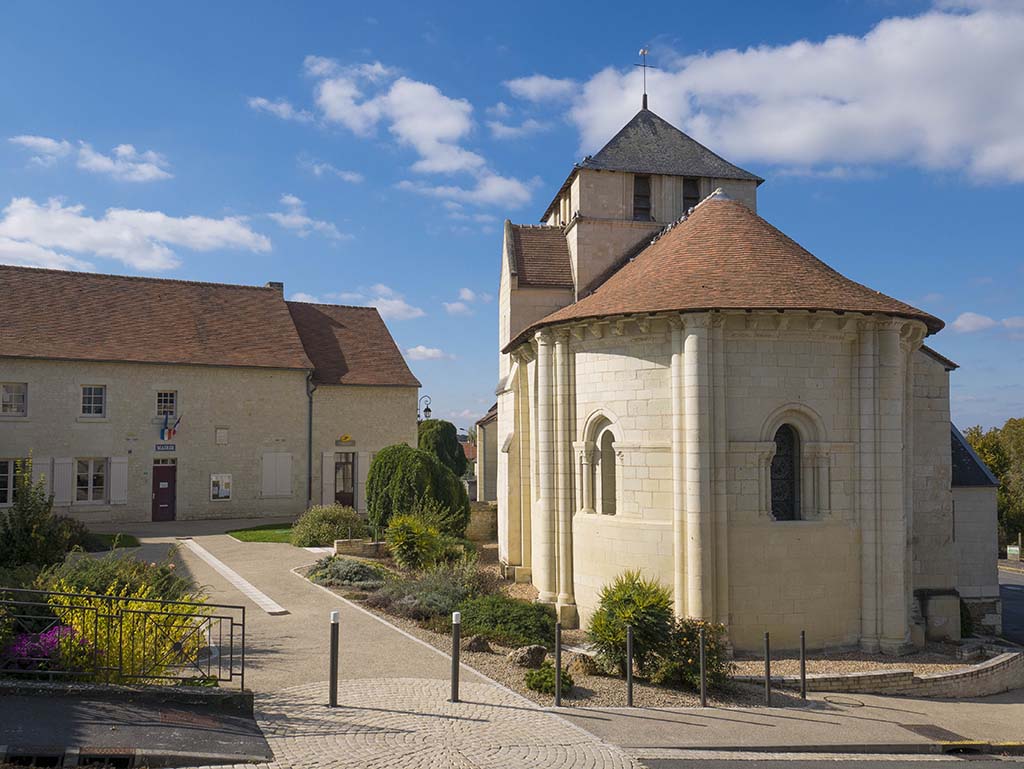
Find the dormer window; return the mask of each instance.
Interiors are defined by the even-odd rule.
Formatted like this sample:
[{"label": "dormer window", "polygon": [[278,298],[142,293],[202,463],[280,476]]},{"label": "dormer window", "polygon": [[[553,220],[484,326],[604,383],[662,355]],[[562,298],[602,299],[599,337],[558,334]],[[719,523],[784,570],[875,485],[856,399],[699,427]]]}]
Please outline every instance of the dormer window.
[{"label": "dormer window", "polygon": [[699,179],[688,177],[683,179],[683,212],[685,213],[700,203]]},{"label": "dormer window", "polygon": [[639,221],[652,221],[651,208],[651,180],[650,176],[634,175],[634,182],[633,207],[633,219]]}]

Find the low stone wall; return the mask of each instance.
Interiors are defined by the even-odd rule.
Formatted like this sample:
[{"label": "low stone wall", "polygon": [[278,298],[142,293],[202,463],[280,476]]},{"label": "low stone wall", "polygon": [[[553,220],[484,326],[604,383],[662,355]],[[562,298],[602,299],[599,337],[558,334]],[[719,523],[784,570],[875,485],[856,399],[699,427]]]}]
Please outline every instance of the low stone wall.
[{"label": "low stone wall", "polygon": [[335,540],[334,545],[335,551],[335,555],[340,555],[367,558],[386,558],[389,554],[386,542],[355,539],[345,539],[343,540]]},{"label": "low stone wall", "polygon": [[[897,669],[844,674],[807,674],[807,687],[808,691],[857,693],[946,698],[980,697],[1024,687],[1024,653],[1013,652],[1001,654],[987,661],[957,670],[943,673],[916,675],[910,669]],[[799,675],[772,676],[773,685],[783,688],[799,688]],[[758,676],[735,676],[734,680],[761,684],[764,679]]]},{"label": "low stone wall", "polygon": [[474,503],[471,510],[470,522],[466,531],[466,539],[477,542],[486,542],[495,541],[497,534],[497,506],[489,503]]}]

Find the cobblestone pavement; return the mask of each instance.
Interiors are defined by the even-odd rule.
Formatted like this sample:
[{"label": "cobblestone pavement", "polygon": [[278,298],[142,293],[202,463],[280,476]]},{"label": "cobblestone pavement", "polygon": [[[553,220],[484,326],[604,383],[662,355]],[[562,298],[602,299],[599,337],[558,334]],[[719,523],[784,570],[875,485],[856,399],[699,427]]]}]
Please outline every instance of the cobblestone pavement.
[{"label": "cobblestone pavement", "polygon": [[489,684],[470,683],[460,686],[460,704],[449,703],[449,683],[434,679],[398,678],[342,681],[339,685],[339,708],[327,708],[327,683],[300,686],[257,697],[257,717],[277,760],[259,769],[295,767],[382,769],[492,769],[638,769],[640,765],[622,751],[508,691]]}]

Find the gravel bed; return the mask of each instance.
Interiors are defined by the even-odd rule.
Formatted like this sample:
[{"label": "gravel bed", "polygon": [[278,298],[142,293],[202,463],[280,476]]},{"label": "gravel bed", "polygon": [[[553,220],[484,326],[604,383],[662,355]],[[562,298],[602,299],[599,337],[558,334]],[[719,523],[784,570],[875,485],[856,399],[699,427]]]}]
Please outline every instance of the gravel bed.
[{"label": "gravel bed", "polygon": [[[866,653],[854,650],[845,652],[807,653],[807,672],[829,674],[861,673],[873,671],[902,670],[910,669],[917,675],[949,672],[971,666],[939,647],[932,645],[921,651],[898,657]],[[773,675],[799,675],[799,658],[797,654],[787,652],[772,656],[771,667]],[[748,658],[734,660],[734,675],[764,675],[764,659]]]}]

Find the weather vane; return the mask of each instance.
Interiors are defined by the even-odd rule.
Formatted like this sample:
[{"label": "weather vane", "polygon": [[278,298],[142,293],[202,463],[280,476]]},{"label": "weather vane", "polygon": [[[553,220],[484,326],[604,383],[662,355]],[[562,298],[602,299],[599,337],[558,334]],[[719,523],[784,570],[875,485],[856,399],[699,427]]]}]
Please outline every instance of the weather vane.
[{"label": "weather vane", "polygon": [[647,63],[647,58],[649,51],[645,48],[641,48],[638,53],[642,58],[642,63],[633,65],[643,68],[643,92],[642,105],[643,109],[647,109],[648,104],[646,84],[646,71],[648,68],[655,69],[656,67]]}]

